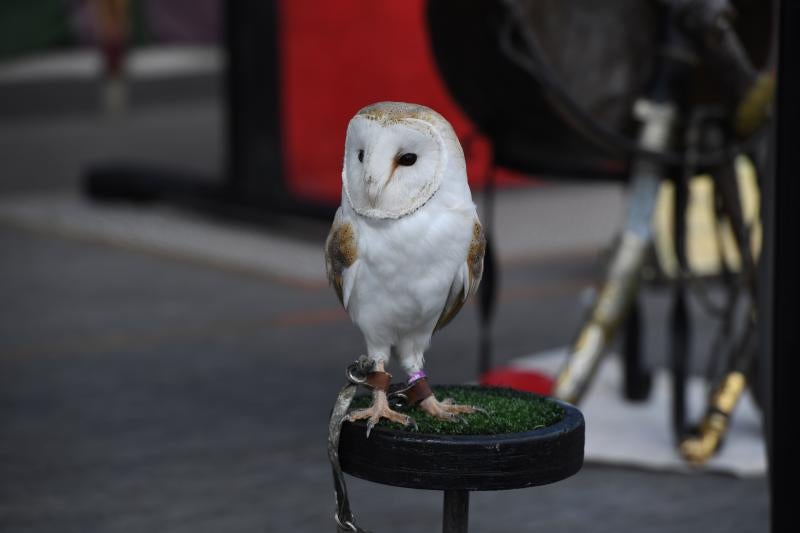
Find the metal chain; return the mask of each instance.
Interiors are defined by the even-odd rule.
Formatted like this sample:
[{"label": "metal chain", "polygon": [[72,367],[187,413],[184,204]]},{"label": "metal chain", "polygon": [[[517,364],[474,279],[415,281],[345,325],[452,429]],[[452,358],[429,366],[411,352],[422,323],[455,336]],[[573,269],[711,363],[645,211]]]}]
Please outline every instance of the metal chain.
[{"label": "metal chain", "polygon": [[330,417],[328,443],[328,456],[332,468],[336,502],[336,510],[334,514],[334,519],[337,525],[337,533],[371,533],[356,524],[354,514],[350,508],[345,479],[339,461],[338,449],[342,425],[345,419],[350,405],[360,384],[364,384],[367,375],[372,369],[373,363],[364,356],[362,356],[347,368],[346,375],[348,382],[340,391]]}]

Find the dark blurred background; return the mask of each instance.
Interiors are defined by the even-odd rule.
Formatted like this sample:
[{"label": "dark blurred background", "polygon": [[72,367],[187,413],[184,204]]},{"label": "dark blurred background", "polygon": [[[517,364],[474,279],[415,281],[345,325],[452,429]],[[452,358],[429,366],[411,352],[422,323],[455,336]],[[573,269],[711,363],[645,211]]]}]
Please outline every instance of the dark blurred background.
[{"label": "dark blurred background", "polygon": [[[404,1],[4,0],[0,5],[0,399],[0,531],[333,531],[333,499],[325,446],[327,418],[347,364],[363,351],[361,337],[326,284],[321,247],[340,196],[341,155],[347,121],[362,106],[381,100],[412,101],[433,107],[451,121],[465,149],[473,195],[491,232],[496,264],[489,365],[499,368],[563,353],[581,323],[627,212],[629,156],[601,148],[575,132],[519,71],[500,58],[497,37],[505,9],[503,2]],[[473,494],[470,523],[474,531],[767,531],[770,526],[770,496],[759,406],[742,430],[754,444],[746,468],[721,460],[707,468],[687,468],[670,439],[668,401],[662,399],[652,416],[664,462],[619,460],[588,452],[582,472],[558,484],[526,490]],[[607,9],[578,0],[571,2],[524,2],[556,73],[599,122],[621,134],[634,136],[633,102],[647,89],[657,56],[663,2],[619,1]],[[350,478],[353,506],[361,523],[376,531],[438,530],[442,495],[381,486]],[[475,382],[479,377],[479,305],[468,305],[455,322],[436,336],[426,365],[434,382]],[[674,261],[661,247],[639,294],[645,364],[654,373],[667,362],[671,292],[662,282]],[[737,25],[758,68],[771,69],[772,7],[742,0]],[[702,255],[710,243],[701,201],[695,207],[694,268],[718,271],[719,255]],[[692,301],[693,352],[706,353],[716,326]],[[702,80],[713,78],[702,65],[693,70],[692,102],[712,101],[727,91]],[[702,355],[691,362],[693,376],[706,366]],[[661,200],[655,214],[667,216],[668,199]],[[619,398],[618,382],[608,395]]]}]

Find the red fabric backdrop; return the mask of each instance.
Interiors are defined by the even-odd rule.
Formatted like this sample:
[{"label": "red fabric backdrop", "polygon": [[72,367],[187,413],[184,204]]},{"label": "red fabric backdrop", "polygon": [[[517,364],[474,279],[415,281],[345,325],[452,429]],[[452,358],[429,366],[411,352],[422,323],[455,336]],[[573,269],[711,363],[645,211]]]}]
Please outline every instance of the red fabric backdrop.
[{"label": "red fabric backdrop", "polygon": [[[451,98],[437,70],[428,39],[423,0],[384,1],[366,0],[285,0],[279,3],[280,48],[279,52],[283,135],[286,179],[290,192],[299,197],[330,202],[338,201],[340,195],[342,156],[347,123],[358,109],[371,103],[390,100],[419,103],[435,109],[451,122],[468,155],[468,173],[473,190],[485,181],[490,152],[488,144],[482,139],[473,142],[475,128]],[[499,177],[500,184],[523,183],[521,179],[505,171]]]}]

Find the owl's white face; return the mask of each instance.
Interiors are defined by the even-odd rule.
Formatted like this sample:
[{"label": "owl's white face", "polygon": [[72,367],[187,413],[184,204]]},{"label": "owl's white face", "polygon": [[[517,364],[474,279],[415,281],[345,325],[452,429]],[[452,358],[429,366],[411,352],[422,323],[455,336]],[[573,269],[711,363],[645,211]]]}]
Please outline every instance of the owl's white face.
[{"label": "owl's white face", "polygon": [[437,128],[420,113],[421,105],[410,108],[418,112],[397,112],[397,104],[378,104],[363,110],[352,119],[348,127],[345,145],[343,185],[351,205],[358,214],[373,218],[398,218],[414,212],[434,195],[439,187],[446,156],[443,140]]}]

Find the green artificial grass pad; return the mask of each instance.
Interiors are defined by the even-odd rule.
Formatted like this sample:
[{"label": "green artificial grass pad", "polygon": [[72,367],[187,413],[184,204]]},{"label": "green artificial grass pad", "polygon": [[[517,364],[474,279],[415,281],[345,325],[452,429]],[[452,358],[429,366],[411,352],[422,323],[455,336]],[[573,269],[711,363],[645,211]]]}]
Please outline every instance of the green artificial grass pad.
[{"label": "green artificial grass pad", "polygon": [[[418,426],[417,430],[412,426],[405,426],[382,419],[377,426],[403,431],[428,434],[471,435],[486,435],[524,432],[549,426],[561,420],[564,415],[564,409],[556,402],[539,396],[521,395],[509,389],[448,386],[434,386],[433,390],[437,399],[453,398],[457,404],[471,405],[483,408],[488,412],[488,416],[479,412],[463,415],[465,423],[454,421],[441,421],[414,407],[403,407],[397,410],[414,418]],[[369,407],[372,402],[371,396],[364,395],[354,398],[352,405],[353,409]]]}]

